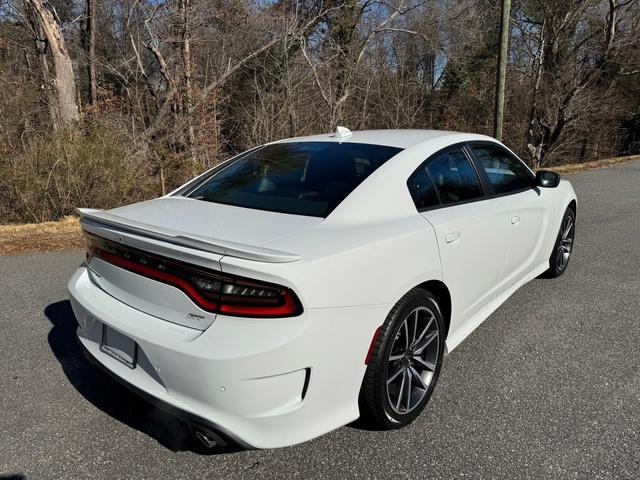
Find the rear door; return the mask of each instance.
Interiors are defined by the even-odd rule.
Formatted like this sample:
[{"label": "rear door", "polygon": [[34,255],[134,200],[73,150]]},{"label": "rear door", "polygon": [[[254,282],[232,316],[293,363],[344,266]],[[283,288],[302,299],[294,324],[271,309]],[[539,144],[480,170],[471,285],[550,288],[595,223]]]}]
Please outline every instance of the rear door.
[{"label": "rear door", "polygon": [[485,187],[466,150],[461,145],[448,148],[435,154],[422,164],[409,179],[408,185],[420,214],[434,227],[439,245],[444,281],[449,288],[452,296],[452,332],[476,313],[499,293],[503,270],[506,260],[508,221],[507,211],[500,199],[486,198]]},{"label": "rear door", "polygon": [[477,142],[469,145],[481,175],[484,175],[494,197],[500,198],[507,208],[509,221],[508,236],[508,249],[504,275],[505,284],[509,286],[516,283],[545,261],[545,249],[544,240],[549,237],[554,206],[551,189],[535,189],[535,176],[521,160],[500,145],[488,142]]}]

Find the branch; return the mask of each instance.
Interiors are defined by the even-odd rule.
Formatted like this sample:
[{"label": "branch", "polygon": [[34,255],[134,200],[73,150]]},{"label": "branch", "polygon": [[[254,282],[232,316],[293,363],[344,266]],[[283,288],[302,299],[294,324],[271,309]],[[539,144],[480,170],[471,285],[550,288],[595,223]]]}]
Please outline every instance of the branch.
[{"label": "branch", "polygon": [[255,50],[231,66],[229,66],[225,72],[217,79],[203,90],[202,95],[205,96],[210,93],[228,80],[231,76],[248,63],[283,40],[286,35],[283,35],[275,38],[265,44],[261,47]]},{"label": "branch", "polygon": [[302,38],[301,46],[301,50],[311,70],[316,84],[323,98],[330,108],[332,107],[332,102],[328,95],[323,88],[316,68],[309,56],[308,56],[306,48],[306,41]]},{"label": "branch", "polygon": [[393,6],[389,5],[394,11],[392,14],[383,21],[367,35],[361,46],[361,48],[357,56],[352,70],[355,70],[359,64],[360,61],[365,52],[368,45],[378,32],[386,28],[386,27],[394,18],[400,14],[406,13],[410,9],[404,9],[404,1],[397,8]]},{"label": "branch", "polygon": [[160,72],[163,77],[168,85],[170,90],[175,90],[175,84],[173,79],[169,73],[168,66],[162,54],[158,48],[158,41],[153,35],[149,27],[148,23],[149,19],[145,20],[145,25],[149,34],[151,41],[143,44],[154,56],[160,68]]},{"label": "branch", "polygon": [[421,37],[425,42],[430,43],[430,39],[424,34],[417,31],[402,28],[390,27],[383,27],[385,28],[380,28],[376,30],[376,31],[380,33],[389,31],[390,32],[395,32],[404,33],[412,35]]},{"label": "branch", "polygon": [[129,35],[130,40],[135,56],[138,67],[142,75],[146,82],[149,91],[155,102],[157,109],[158,107],[158,100],[157,95],[155,89],[152,84],[150,79],[147,74],[142,62],[140,55],[134,40],[132,34]]}]

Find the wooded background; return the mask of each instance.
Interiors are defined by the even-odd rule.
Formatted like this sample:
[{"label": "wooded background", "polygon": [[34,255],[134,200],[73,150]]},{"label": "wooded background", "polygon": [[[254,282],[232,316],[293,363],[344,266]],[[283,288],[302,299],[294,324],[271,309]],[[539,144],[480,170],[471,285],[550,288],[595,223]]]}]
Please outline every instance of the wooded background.
[{"label": "wooded background", "polygon": [[[194,175],[244,149],[279,138],[332,131],[339,124],[354,129],[381,128],[437,128],[491,134],[499,42],[500,0],[234,0],[0,0],[0,223],[51,220],[72,213],[75,206],[110,207],[163,194]],[[636,0],[516,0],[512,1],[503,140],[535,168],[640,152],[640,2]]]}]

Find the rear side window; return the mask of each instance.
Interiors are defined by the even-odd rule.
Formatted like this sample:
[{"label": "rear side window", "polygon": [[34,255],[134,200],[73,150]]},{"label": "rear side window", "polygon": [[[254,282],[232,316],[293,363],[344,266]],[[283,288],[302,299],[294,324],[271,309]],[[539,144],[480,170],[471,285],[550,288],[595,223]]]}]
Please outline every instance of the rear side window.
[{"label": "rear side window", "polygon": [[532,186],[535,178],[526,166],[518,159],[505,150],[496,146],[486,145],[472,145],[471,148],[474,155],[481,167],[487,175],[489,181],[492,186],[495,193],[507,193],[525,189]]},{"label": "rear side window", "polygon": [[320,142],[293,142],[267,145],[241,157],[195,188],[187,197],[211,202],[256,209],[311,216],[325,217],[336,207],[367,177],[389,159],[403,149],[393,147],[352,143]]},{"label": "rear side window", "polygon": [[417,208],[422,209],[441,204],[447,204],[470,200],[481,197],[483,193],[479,179],[473,166],[462,149],[453,149],[436,154],[420,166],[409,179],[408,186]]},{"label": "rear side window", "polygon": [[408,182],[408,187],[417,209],[422,209],[434,206],[439,204],[439,198],[432,180],[427,171],[426,165],[423,165],[411,176]]},{"label": "rear side window", "polygon": [[445,204],[469,200],[482,196],[482,191],[480,182],[474,168],[465,154],[460,148],[442,153],[438,154],[427,163],[427,169],[432,179],[439,194],[441,203]]}]

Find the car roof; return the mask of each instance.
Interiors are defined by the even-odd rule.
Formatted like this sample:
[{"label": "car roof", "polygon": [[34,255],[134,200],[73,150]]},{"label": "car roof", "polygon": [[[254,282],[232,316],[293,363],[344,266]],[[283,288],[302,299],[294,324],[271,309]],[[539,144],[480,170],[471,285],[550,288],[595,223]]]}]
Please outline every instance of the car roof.
[{"label": "car roof", "polygon": [[441,137],[461,134],[458,132],[439,130],[413,129],[381,129],[379,130],[368,130],[352,131],[351,134],[345,137],[336,137],[334,132],[324,134],[298,137],[281,140],[271,143],[282,143],[316,141],[332,141],[340,143],[357,143],[388,146],[405,149],[426,141]]}]

